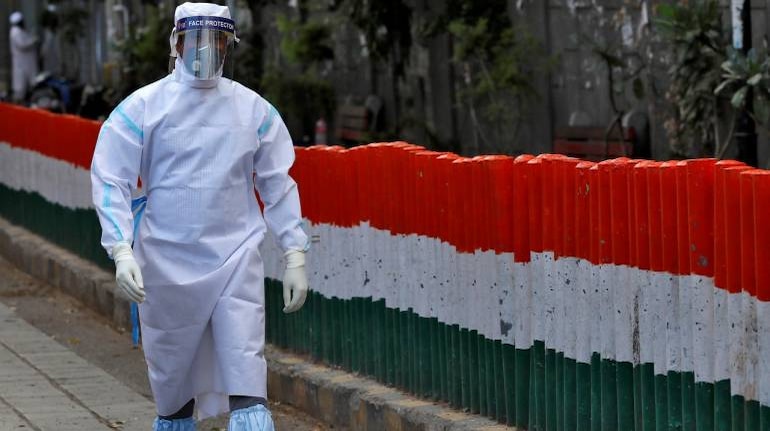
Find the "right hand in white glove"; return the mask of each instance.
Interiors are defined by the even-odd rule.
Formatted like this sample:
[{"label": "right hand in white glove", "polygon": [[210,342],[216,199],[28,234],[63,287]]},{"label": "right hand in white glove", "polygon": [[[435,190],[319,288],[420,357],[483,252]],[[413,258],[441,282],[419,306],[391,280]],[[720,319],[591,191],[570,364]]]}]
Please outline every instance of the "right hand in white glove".
[{"label": "right hand in white glove", "polygon": [[297,311],[302,307],[305,301],[308,289],[308,282],[305,270],[305,253],[297,250],[289,250],[285,255],[287,266],[284,274],[283,283],[284,306],[283,313],[291,313]]},{"label": "right hand in white glove", "polygon": [[126,242],[119,242],[113,248],[112,253],[116,266],[116,280],[118,285],[132,301],[139,303],[143,302],[145,298],[145,294],[141,272],[139,267],[135,259],[130,245]]}]

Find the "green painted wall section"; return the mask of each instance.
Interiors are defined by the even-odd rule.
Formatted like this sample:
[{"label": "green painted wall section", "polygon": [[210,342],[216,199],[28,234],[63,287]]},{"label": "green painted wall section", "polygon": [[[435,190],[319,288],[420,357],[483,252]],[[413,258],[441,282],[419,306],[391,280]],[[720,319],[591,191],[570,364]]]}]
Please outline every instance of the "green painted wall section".
[{"label": "green painted wall section", "polygon": [[[494,418],[501,422],[532,430],[581,431],[653,430],[712,431],[770,431],[770,408],[730,394],[730,381],[695,384],[693,373],[672,372],[667,375],[655,375],[651,364],[633,365],[603,359],[594,353],[590,364],[578,363],[538,341],[529,349],[521,349],[484,338],[475,331],[441,323],[437,319],[420,317],[410,310],[402,311],[386,307],[384,302],[361,298],[341,300],[310,292],[306,305],[297,313],[284,315],[281,282],[268,279],[266,283],[266,337],[271,343],[310,356],[319,361],[359,373],[425,398],[447,402],[455,407]],[[19,191],[0,185],[0,215],[108,269],[113,265],[99,245],[101,231],[96,214],[91,210],[73,210],[49,202],[38,194]]]},{"label": "green painted wall section", "polygon": [[0,215],[15,224],[22,226],[75,253],[80,256],[108,269],[115,268],[100,244],[101,230],[96,212],[92,210],[82,209],[71,209],[48,201],[37,193],[33,193],[11,189],[0,183]]},{"label": "green painted wall section", "polygon": [[282,312],[283,303],[282,284],[269,278],[266,282],[266,335],[269,342],[312,357],[316,360],[367,375],[383,383],[432,400],[449,402],[452,406],[491,417],[501,422],[531,430],[582,431],[652,431],[671,430],[694,431],[739,431],[770,430],[770,408],[730,394],[730,382],[696,383],[692,372],[671,372],[667,375],[655,375],[652,363],[638,365],[602,359],[595,353],[590,364],[578,363],[538,341],[529,349],[521,349],[479,336],[476,332],[441,323],[437,319],[420,317],[410,310],[402,311],[386,307],[384,302],[363,298],[348,300],[327,298],[311,291],[306,304],[299,312],[287,315]]}]

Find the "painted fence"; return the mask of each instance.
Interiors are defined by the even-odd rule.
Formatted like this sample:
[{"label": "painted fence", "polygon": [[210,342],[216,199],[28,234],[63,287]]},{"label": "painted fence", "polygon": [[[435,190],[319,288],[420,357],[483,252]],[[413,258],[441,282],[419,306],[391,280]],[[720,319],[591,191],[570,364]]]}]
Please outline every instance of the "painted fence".
[{"label": "painted fence", "polygon": [[[532,430],[770,430],[770,224],[770,173],[727,161],[700,160],[657,162],[620,159],[595,164],[553,155],[461,158],[400,142],[352,148],[318,147],[299,149],[293,174],[299,184],[308,231],[315,239],[307,262],[313,291],[303,311],[288,316],[281,313],[280,256],[271,240],[264,245],[267,280],[267,336],[274,343],[419,394]],[[110,265],[99,248],[99,224],[91,206],[88,168],[99,124],[0,104],[0,214],[102,264]]]}]

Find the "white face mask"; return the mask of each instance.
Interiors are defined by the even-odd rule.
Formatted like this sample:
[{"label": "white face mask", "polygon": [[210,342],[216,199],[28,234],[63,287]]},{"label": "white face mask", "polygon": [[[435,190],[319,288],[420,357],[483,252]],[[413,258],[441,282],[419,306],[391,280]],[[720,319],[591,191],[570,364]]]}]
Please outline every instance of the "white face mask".
[{"label": "white face mask", "polygon": [[183,58],[183,62],[188,72],[199,79],[211,79],[220,75],[224,64],[224,56],[214,55],[212,48],[208,45],[199,48],[189,47],[184,51]]},{"label": "white face mask", "polygon": [[234,27],[231,20],[217,17],[188,17],[178,21],[171,38],[170,42],[174,44],[173,50],[178,50],[186,72],[196,80],[211,80],[222,75],[225,61],[229,57],[228,53],[237,39],[234,34]]}]

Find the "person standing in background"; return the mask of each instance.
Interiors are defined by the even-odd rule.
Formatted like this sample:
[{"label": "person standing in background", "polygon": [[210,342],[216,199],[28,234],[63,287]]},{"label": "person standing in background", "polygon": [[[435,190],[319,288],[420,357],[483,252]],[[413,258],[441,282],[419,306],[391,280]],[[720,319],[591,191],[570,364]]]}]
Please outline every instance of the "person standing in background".
[{"label": "person standing in background", "polygon": [[16,11],[11,14],[9,19],[11,26],[9,41],[10,40],[12,63],[12,83],[13,101],[20,102],[25,99],[28,91],[31,87],[33,81],[38,72],[37,44],[38,42],[37,37],[25,30],[23,13]]}]

